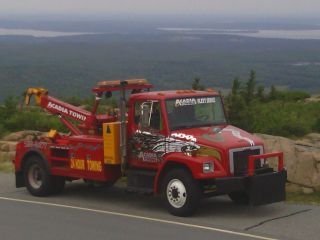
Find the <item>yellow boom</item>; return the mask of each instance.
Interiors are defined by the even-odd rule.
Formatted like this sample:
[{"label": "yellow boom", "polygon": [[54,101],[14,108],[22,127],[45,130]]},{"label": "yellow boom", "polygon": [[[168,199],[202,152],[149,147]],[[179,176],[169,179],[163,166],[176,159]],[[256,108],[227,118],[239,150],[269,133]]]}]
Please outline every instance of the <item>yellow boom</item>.
[{"label": "yellow boom", "polygon": [[25,104],[28,105],[30,104],[30,100],[33,95],[35,96],[35,100],[38,105],[40,105],[41,101],[41,97],[44,96],[48,95],[48,90],[43,88],[29,88],[26,90],[25,99]]}]

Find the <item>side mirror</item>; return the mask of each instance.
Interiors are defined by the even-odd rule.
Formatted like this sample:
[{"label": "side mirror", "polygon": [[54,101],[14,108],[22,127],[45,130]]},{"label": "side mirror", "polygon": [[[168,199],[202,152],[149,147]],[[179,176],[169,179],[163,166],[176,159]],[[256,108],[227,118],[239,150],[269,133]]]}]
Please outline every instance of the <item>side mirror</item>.
[{"label": "side mirror", "polygon": [[140,120],[140,125],[139,123],[141,130],[146,129],[150,127],[151,114],[152,110],[152,103],[150,102],[146,102],[141,105]]}]

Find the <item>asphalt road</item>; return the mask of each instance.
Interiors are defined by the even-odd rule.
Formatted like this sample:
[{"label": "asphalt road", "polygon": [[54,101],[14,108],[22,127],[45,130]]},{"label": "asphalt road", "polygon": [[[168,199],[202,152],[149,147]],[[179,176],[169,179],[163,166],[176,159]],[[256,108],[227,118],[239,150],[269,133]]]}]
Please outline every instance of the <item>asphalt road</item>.
[{"label": "asphalt road", "polygon": [[42,198],[32,197],[25,188],[15,189],[14,184],[14,175],[0,173],[0,240],[33,239],[49,240],[54,239],[84,239],[88,240],[103,239],[199,239],[313,239],[319,239],[320,231],[320,207],[304,205],[297,205],[280,203],[259,207],[246,207],[234,205],[227,197],[212,198],[204,200],[199,210],[195,216],[187,218],[172,217],[163,206],[160,199],[154,197],[127,193],[123,187],[119,186],[106,189],[104,188],[96,189],[90,188],[81,182],[69,183],[61,195]]}]

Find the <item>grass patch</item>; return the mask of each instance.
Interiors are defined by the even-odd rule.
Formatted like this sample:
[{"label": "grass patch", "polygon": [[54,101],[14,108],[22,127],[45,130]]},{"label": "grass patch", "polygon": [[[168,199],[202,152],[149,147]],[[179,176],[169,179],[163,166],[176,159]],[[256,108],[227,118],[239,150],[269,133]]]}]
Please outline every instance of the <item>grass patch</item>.
[{"label": "grass patch", "polygon": [[291,203],[309,204],[314,205],[320,205],[320,192],[316,192],[309,194],[305,194],[301,192],[287,192],[286,195],[286,202]]},{"label": "grass patch", "polygon": [[10,172],[14,172],[14,168],[13,163],[8,161],[9,162],[1,162],[0,165],[0,171],[3,172],[9,173]]}]

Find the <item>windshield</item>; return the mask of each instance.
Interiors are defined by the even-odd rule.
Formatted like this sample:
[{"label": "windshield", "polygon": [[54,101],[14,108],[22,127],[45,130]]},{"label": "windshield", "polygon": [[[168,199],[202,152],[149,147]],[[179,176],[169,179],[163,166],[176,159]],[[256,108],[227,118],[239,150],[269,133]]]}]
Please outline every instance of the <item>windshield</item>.
[{"label": "windshield", "polygon": [[214,96],[208,96],[206,97],[198,97],[182,98],[170,99],[166,100],[166,107],[170,129],[172,130],[205,126],[224,124],[226,123],[226,120],[221,99],[220,97]]}]

